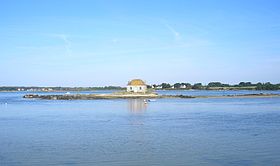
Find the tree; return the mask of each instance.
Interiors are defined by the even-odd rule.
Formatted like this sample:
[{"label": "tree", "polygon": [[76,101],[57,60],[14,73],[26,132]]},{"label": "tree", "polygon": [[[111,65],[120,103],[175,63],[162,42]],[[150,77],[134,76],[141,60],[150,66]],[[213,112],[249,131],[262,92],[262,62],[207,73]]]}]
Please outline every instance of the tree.
[{"label": "tree", "polygon": [[258,82],[256,85],[256,90],[262,90],[263,86],[262,87],[262,83]]},{"label": "tree", "polygon": [[208,87],[222,87],[222,83],[218,82],[210,82],[209,84],[208,82]]},{"label": "tree", "polygon": [[166,89],[171,88],[171,85],[168,83],[162,83],[161,85],[163,89]]},{"label": "tree", "polygon": [[155,88],[158,86],[155,84],[153,84],[152,87]]},{"label": "tree", "polygon": [[149,89],[153,87],[151,85],[147,85],[148,90]]},{"label": "tree", "polygon": [[181,83],[175,83],[174,86],[175,89],[179,89],[181,87]]},{"label": "tree", "polygon": [[193,85],[193,89],[201,89],[202,87],[202,83],[196,83]]},{"label": "tree", "polygon": [[277,85],[272,84],[269,82],[263,84],[261,83],[257,83],[256,90],[278,90],[279,88],[280,87],[276,84]]},{"label": "tree", "polygon": [[240,87],[252,86],[252,83],[250,82],[240,82],[239,84],[239,88]]}]

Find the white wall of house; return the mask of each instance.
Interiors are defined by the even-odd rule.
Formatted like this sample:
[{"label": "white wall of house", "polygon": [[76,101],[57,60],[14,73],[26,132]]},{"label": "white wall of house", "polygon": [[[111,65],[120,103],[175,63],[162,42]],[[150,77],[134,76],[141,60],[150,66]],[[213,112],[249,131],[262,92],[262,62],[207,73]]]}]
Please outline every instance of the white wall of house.
[{"label": "white wall of house", "polygon": [[143,85],[128,85],[127,88],[127,92],[140,92],[145,93],[147,90],[147,86]]}]

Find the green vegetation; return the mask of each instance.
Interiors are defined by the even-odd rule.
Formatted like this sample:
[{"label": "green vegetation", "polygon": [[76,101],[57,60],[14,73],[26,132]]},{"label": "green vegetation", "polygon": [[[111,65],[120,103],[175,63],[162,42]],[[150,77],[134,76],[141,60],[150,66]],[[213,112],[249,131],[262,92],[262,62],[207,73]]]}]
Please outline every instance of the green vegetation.
[{"label": "green vegetation", "polygon": [[202,83],[196,83],[191,87],[194,89],[203,89],[203,87]]},{"label": "green vegetation", "polygon": [[207,87],[230,87],[230,85],[229,84],[225,84],[218,82],[212,82],[208,83]]},{"label": "green vegetation", "polygon": [[171,88],[171,85],[168,83],[162,83],[161,86],[164,90],[165,89]]},{"label": "green vegetation", "polygon": [[211,82],[206,85],[204,85],[201,83],[196,83],[192,85],[189,83],[176,83],[172,85],[168,83],[164,83],[157,85],[155,84],[149,87],[155,89],[176,90],[183,89],[187,90],[191,89],[202,90],[280,90],[280,84],[271,84],[270,82],[264,83],[260,83],[254,84],[250,82],[241,82],[238,84],[233,85],[221,83],[222,82]]},{"label": "green vegetation", "polygon": [[259,83],[256,85],[256,89],[259,90],[279,90],[280,86],[279,84],[272,84],[269,82],[265,83]]},{"label": "green vegetation", "polygon": [[252,82],[241,82],[237,85],[240,87],[244,87],[255,86],[257,85],[250,83]]}]

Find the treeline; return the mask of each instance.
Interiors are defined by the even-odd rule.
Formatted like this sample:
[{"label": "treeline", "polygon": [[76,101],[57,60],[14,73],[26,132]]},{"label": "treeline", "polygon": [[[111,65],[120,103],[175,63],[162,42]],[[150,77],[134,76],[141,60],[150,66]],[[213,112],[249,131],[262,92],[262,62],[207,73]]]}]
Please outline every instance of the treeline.
[{"label": "treeline", "polygon": [[189,84],[191,83],[179,83],[171,84],[167,83],[155,84],[148,86],[148,88],[159,89],[190,89],[209,90],[242,90],[240,89],[247,90],[280,90],[280,84],[273,84],[269,82],[265,83],[256,83],[256,84],[249,82],[241,82],[238,84],[236,84],[232,85],[219,82],[211,82],[206,85],[204,85],[201,83]]},{"label": "treeline", "polygon": [[256,86],[256,90],[279,90],[280,88],[280,84],[272,84],[268,82],[269,83],[258,83]]},{"label": "treeline", "polygon": [[[183,89],[188,90],[192,89],[197,90],[280,90],[280,84],[273,84],[269,82],[265,83],[256,83],[256,84],[249,82],[241,82],[237,84],[232,85],[219,82],[211,82],[205,85],[201,83],[189,84],[191,83],[174,83],[176,84],[165,83],[149,85],[148,84],[148,88],[155,89],[164,89],[168,90],[177,89],[175,90]],[[47,91],[45,92],[52,91],[85,91],[104,90],[125,90],[125,87],[116,86],[94,87],[39,87],[31,86],[33,87],[15,86],[2,86],[1,88],[0,86],[0,91]]]},{"label": "treeline", "polygon": [[0,86],[0,91],[85,91],[102,90],[120,90],[125,88],[118,86],[114,86],[96,87],[39,87],[31,86],[33,87],[16,86],[2,86],[1,88]]}]

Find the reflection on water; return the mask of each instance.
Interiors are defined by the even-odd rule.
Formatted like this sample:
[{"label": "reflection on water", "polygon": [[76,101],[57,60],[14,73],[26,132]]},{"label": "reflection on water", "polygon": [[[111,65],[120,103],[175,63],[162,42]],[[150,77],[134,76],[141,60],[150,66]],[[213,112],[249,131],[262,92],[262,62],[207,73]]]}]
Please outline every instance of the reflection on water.
[{"label": "reflection on water", "polygon": [[128,110],[133,113],[142,113],[146,111],[147,109],[147,104],[148,106],[147,102],[146,102],[142,99],[129,99],[128,102]]}]

